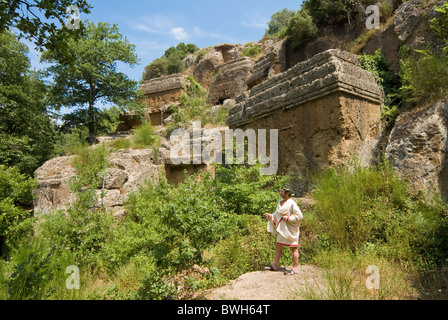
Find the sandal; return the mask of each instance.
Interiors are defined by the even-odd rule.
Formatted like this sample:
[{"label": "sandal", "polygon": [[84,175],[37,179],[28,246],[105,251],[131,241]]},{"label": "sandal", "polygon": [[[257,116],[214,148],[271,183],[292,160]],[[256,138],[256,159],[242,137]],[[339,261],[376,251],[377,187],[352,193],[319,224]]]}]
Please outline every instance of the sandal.
[{"label": "sandal", "polygon": [[285,275],[289,276],[294,275],[298,273],[292,269],[290,270],[288,270],[284,272],[284,276]]},{"label": "sandal", "polygon": [[265,267],[264,270],[267,271],[278,271],[278,269],[275,269],[271,264],[269,267]]}]

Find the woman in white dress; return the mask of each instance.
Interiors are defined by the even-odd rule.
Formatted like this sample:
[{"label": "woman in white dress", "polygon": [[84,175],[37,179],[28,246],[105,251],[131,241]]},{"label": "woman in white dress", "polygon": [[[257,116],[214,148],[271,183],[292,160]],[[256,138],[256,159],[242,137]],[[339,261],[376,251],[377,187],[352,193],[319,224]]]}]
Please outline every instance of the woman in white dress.
[{"label": "woman in white dress", "polygon": [[291,250],[293,258],[293,268],[285,272],[286,276],[298,273],[298,266],[299,254],[298,249],[299,241],[300,227],[303,217],[302,213],[297,204],[291,197],[292,194],[289,188],[285,187],[280,192],[282,199],[278,202],[276,211],[272,214],[266,213],[265,215],[268,220],[268,224],[267,231],[277,236],[276,249],[273,262],[271,266],[266,268],[266,270],[275,271],[279,270],[278,264],[281,257],[283,247],[289,247]]}]

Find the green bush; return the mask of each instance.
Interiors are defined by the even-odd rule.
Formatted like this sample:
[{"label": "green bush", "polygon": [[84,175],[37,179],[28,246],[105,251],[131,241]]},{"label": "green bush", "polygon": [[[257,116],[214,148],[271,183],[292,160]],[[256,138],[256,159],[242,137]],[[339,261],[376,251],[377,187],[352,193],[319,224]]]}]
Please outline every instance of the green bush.
[{"label": "green bush", "polygon": [[285,176],[265,176],[260,174],[260,169],[263,166],[259,163],[248,167],[237,165],[216,165],[216,178],[213,182],[213,194],[220,199],[221,199],[226,210],[238,214],[262,215],[266,212],[271,212],[278,202],[279,196],[279,190],[290,180]]},{"label": "green bush", "polygon": [[294,15],[295,15],[295,11],[285,8],[277,12],[272,15],[270,20],[268,23],[268,28],[265,35],[270,36],[277,36],[283,32],[281,31],[287,27],[289,22]]},{"label": "green bush", "polygon": [[28,210],[32,205],[33,198],[32,191],[37,185],[37,182],[32,178],[20,173],[19,169],[14,167],[10,168],[0,165],[0,234],[7,235],[7,241],[8,245],[22,237],[26,236],[31,231],[28,222],[27,224],[28,219],[32,217],[32,213]]},{"label": "green bush", "polygon": [[[7,261],[0,260],[0,300],[72,300],[99,299],[101,296],[97,289],[91,288],[91,265],[80,266],[72,253],[60,247],[41,237],[30,237],[13,246],[11,253],[11,258]],[[68,290],[66,286],[66,281],[69,276],[66,272],[66,268],[70,266],[79,266],[80,276],[80,288],[75,290]]]},{"label": "green bush", "polygon": [[262,52],[260,48],[256,44],[250,43],[242,50],[241,56],[245,56],[253,58],[255,58],[261,54]]},{"label": "green bush", "polygon": [[324,25],[344,23],[351,23],[355,16],[363,12],[368,5],[375,4],[376,0],[305,0],[302,5],[302,8],[308,11],[316,25]]},{"label": "green bush", "polygon": [[429,45],[425,50],[417,50],[417,56],[412,57],[402,62],[400,73],[402,80],[401,94],[404,100],[409,106],[419,102],[432,102],[445,97],[448,93],[448,85],[446,79],[446,75],[448,72],[448,4],[444,3],[443,5],[435,9],[438,13],[437,17],[430,21],[430,28],[439,40],[445,44],[442,50],[437,49],[435,44]]},{"label": "green bush", "polygon": [[151,148],[157,151],[160,144],[160,136],[156,135],[155,128],[149,123],[145,121],[142,125],[135,129],[133,129],[134,136],[133,145],[134,148],[142,148],[140,149]]},{"label": "green bush", "polygon": [[447,215],[447,206],[440,199],[432,200],[422,194],[412,195],[406,182],[399,180],[389,165],[384,164],[377,168],[364,168],[357,165],[344,168],[333,168],[326,170],[315,178],[317,188],[314,194],[317,203],[313,209],[319,222],[314,224],[317,240],[325,243],[315,243],[316,248],[329,249],[333,248],[355,252],[368,252],[384,256],[394,261],[406,263],[417,263],[442,261],[446,255],[448,234]]},{"label": "green bush", "polygon": [[290,20],[287,27],[285,31],[285,36],[290,38],[292,41],[291,45],[293,49],[294,48],[307,41],[314,38],[318,35],[318,29],[312,20],[311,16],[305,11],[298,11],[294,17]]},{"label": "green bush", "polygon": [[[235,279],[245,273],[257,270],[263,270],[266,265],[272,261],[275,249],[275,238],[266,232],[267,222],[264,217],[251,215],[240,215],[235,218],[237,224],[235,229],[230,236],[222,240],[215,245],[211,251],[209,261],[210,266],[217,269],[223,279]],[[285,255],[279,263],[290,264],[290,258]]]},{"label": "green bush", "polygon": [[116,151],[123,149],[127,149],[132,147],[132,141],[129,139],[122,138],[118,138],[108,143],[108,147],[110,147],[114,149]]},{"label": "green bush", "polygon": [[182,42],[175,47],[171,47],[165,51],[164,55],[160,58],[156,59],[150,64],[145,67],[145,70],[142,76],[144,81],[150,80],[159,77],[183,72],[185,69],[185,65],[183,60],[188,54],[192,54],[200,49],[194,44],[186,44]]},{"label": "green bush", "polygon": [[358,56],[361,64],[362,68],[372,73],[385,96],[384,104],[382,107],[382,118],[386,120],[386,127],[392,127],[401,109],[402,105],[399,91],[401,86],[400,78],[390,69],[389,65],[383,56],[379,48],[374,55],[363,54]]},{"label": "green bush", "polygon": [[72,161],[77,173],[77,175],[71,178],[70,185],[71,190],[75,192],[77,196],[77,200],[73,206],[74,210],[83,211],[88,210],[92,208],[99,207],[98,200],[97,189],[100,185],[106,170],[110,165],[108,160],[109,152],[103,144],[94,148],[87,146],[80,148]]},{"label": "green bush", "polygon": [[408,105],[412,105],[421,102],[432,102],[445,97],[448,93],[448,84],[446,80],[446,76],[448,72],[448,55],[443,53],[438,53],[429,48],[427,49],[417,51],[418,55],[417,57],[412,57],[402,63],[400,72],[403,84],[401,88],[401,92],[404,102]]}]

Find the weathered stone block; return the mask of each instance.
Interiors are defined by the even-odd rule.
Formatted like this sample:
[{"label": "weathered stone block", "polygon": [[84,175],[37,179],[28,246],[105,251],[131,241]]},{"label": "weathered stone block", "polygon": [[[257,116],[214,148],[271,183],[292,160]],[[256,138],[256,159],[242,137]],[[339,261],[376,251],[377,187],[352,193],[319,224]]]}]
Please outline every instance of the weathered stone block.
[{"label": "weathered stone block", "polygon": [[[354,157],[367,164],[381,134],[380,110],[383,99],[383,95],[372,74],[362,69],[356,55],[338,50],[329,50],[299,64],[251,89],[247,96],[238,97],[236,106],[231,110],[228,124],[231,129],[279,129],[279,173],[293,172],[304,177],[311,171],[327,166],[346,164]],[[306,189],[306,178],[295,187],[299,193]]]}]

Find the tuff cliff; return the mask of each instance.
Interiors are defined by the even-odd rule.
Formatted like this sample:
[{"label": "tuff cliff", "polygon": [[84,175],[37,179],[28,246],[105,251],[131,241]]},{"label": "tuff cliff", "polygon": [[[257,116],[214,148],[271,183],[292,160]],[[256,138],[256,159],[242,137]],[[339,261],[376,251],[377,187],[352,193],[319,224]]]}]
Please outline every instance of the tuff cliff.
[{"label": "tuff cliff", "polygon": [[[231,108],[227,125],[233,129],[279,129],[279,171],[305,177],[309,172],[326,166],[347,165],[355,156],[367,165],[382,154],[389,159],[398,173],[412,182],[415,188],[434,189],[446,197],[448,190],[448,138],[448,104],[446,99],[429,106],[421,106],[403,112],[392,129],[387,132],[380,116],[383,93],[372,75],[361,68],[356,53],[372,54],[379,48],[394,71],[398,71],[400,55],[405,49],[412,54],[414,49],[423,49],[429,41],[436,41],[429,29],[429,20],[435,16],[434,6],[444,2],[411,0],[404,3],[393,1],[395,12],[383,25],[382,29],[370,31],[365,28],[365,21],[355,21],[353,25],[323,28],[319,36],[292,50],[290,41],[264,40],[246,45],[223,43],[188,56],[185,60],[186,73],[163,77],[145,82],[141,87],[146,96],[146,119],[162,131],[171,113],[170,105],[177,105],[188,84],[188,76],[192,77],[207,90],[211,105],[223,104]],[[147,178],[155,181],[159,173],[170,176],[173,183],[181,182],[184,168],[191,173],[208,167],[205,165],[189,166],[173,165],[169,159],[170,143],[166,139],[159,150],[158,164],[150,151],[121,150],[112,156],[115,162],[106,185],[109,195],[105,203],[120,210],[124,199]],[[35,211],[41,211],[70,203],[72,196],[63,181],[75,174],[66,157],[49,161],[35,173],[39,183]],[[140,123],[134,115],[124,115],[118,131],[127,131]],[[296,191],[303,195],[308,189],[306,179],[295,183]],[[258,55],[249,57],[242,54],[251,46],[258,46]]]}]

